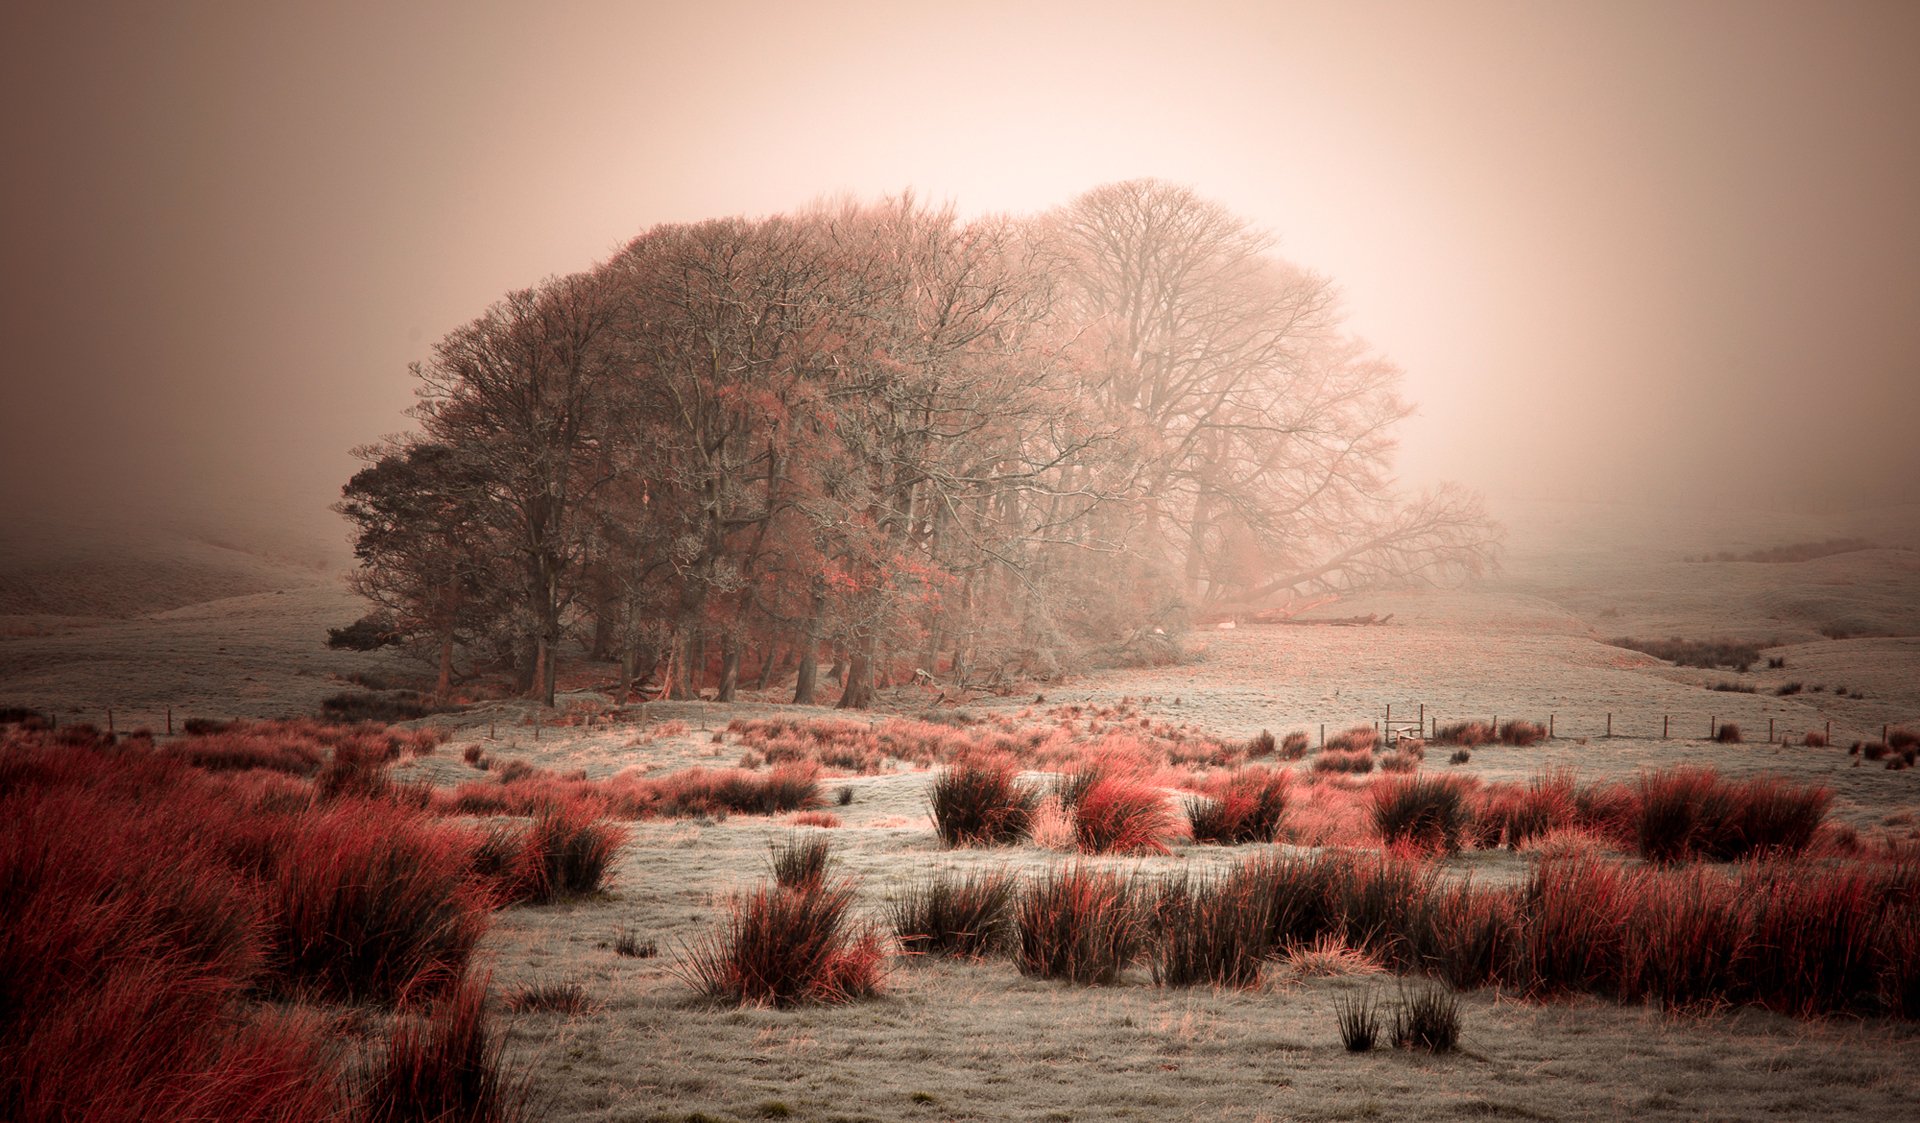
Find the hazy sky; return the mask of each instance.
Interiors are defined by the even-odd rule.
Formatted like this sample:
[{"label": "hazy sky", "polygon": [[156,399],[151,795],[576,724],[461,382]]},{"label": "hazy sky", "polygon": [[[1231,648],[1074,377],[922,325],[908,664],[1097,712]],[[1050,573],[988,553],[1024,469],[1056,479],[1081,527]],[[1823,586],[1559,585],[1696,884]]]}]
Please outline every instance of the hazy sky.
[{"label": "hazy sky", "polygon": [[967,210],[1037,211],[1108,180],[1150,175],[1189,185],[1279,235],[1281,252],[1342,284],[1354,329],[1403,366],[1421,413],[1402,433],[1407,480],[1456,478],[1500,496],[1920,499],[1920,3],[957,4],[78,4],[11,0],[0,19],[4,105],[0,314],[5,502],[322,513],[353,466],[348,447],[404,427],[411,361],[506,290],[589,265],[653,223],[788,209],[828,193],[872,196],[909,187]]}]

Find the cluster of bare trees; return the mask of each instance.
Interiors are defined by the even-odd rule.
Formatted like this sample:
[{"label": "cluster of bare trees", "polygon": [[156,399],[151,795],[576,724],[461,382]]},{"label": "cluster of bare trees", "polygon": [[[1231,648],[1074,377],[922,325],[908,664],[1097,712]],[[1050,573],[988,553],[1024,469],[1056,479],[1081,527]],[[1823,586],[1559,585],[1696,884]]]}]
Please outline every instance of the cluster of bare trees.
[{"label": "cluster of bare trees", "polygon": [[443,340],[419,366],[418,431],[368,450],[339,507],[357,525],[358,584],[396,632],[437,653],[445,691],[457,658],[513,665],[525,690],[552,702],[557,654],[573,640],[622,665],[622,690],[647,677],[676,697],[794,674],[796,701],[814,701],[828,659],[844,706],[865,706],[876,683],[919,668],[942,677],[1057,673],[1064,659],[1120,657],[1166,643],[1190,614],[1292,591],[1336,591],[1384,581],[1446,578],[1485,563],[1493,532],[1471,497],[1449,491],[1403,500],[1389,489],[1390,427],[1406,415],[1394,368],[1344,334],[1330,283],[1273,257],[1258,231],[1188,191],[1152,180],[1103,186],[1039,218],[966,220],[908,197],[769,218],[655,227],[599,267],[512,294]]}]

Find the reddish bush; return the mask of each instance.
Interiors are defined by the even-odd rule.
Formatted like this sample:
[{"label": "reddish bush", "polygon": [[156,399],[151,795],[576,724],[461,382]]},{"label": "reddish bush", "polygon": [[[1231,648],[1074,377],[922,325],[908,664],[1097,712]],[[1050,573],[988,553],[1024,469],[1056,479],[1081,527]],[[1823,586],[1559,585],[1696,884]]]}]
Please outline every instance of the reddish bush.
[{"label": "reddish bush", "polygon": [[1380,745],[1380,734],[1374,727],[1365,725],[1356,725],[1329,738],[1324,747],[1325,751],[1350,753],[1363,751],[1371,753]]},{"label": "reddish bush", "polygon": [[839,828],[843,825],[839,817],[831,813],[823,811],[805,811],[793,815],[788,821],[794,826],[811,827],[827,829]]},{"label": "reddish bush", "polygon": [[1403,845],[1426,851],[1453,851],[1459,849],[1463,830],[1470,819],[1469,787],[1453,776],[1432,778],[1412,777],[1383,778],[1374,785],[1371,802],[1373,823],[1383,842],[1390,846]]},{"label": "reddish bush", "polygon": [[1262,961],[1270,948],[1271,883],[1226,874],[1177,877],[1161,885],[1151,907],[1152,925],[1151,969],[1156,983],[1167,987],[1200,985],[1250,987],[1260,983]]},{"label": "reddish bush", "polygon": [[1520,932],[1513,958],[1513,982],[1533,994],[1584,991],[1613,992],[1621,976],[1626,954],[1626,937],[1635,887],[1630,877],[1617,868],[1588,857],[1543,860],[1535,866],[1516,901]]},{"label": "reddish bush", "polygon": [[1722,723],[1716,730],[1713,738],[1717,743],[1728,744],[1737,744],[1742,743],[1742,734],[1738,725],[1734,723]]},{"label": "reddish bush", "polygon": [[1309,737],[1305,732],[1301,731],[1288,732],[1281,743],[1279,752],[1282,759],[1291,760],[1304,759],[1309,746]]},{"label": "reddish bush", "polygon": [[1827,735],[1822,731],[1809,731],[1804,736],[1803,741],[1804,747],[1815,748],[1822,748],[1827,747],[1829,743]]},{"label": "reddish bush", "polygon": [[1638,785],[1639,802],[1635,833],[1640,855],[1655,862],[1674,862],[1694,857],[1727,860],[1758,853],[1799,853],[1813,840],[1832,798],[1826,788],[1801,786],[1777,777],[1758,777],[1743,781],[1725,781],[1708,769],[1678,768],[1643,776]]}]

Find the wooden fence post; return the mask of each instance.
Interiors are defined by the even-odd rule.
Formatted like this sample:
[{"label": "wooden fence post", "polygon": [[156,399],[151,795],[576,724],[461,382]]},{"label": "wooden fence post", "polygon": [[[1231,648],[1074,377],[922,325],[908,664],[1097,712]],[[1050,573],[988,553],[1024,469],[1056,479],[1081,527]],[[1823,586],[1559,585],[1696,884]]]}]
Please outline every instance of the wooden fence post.
[{"label": "wooden fence post", "polygon": [[173,734],[173,726],[171,706],[167,705],[165,715],[165,722],[166,734],[170,736]]},{"label": "wooden fence post", "polygon": [[1662,740],[1668,739],[1669,735],[1669,731],[1670,715],[1663,715],[1663,723]]},{"label": "wooden fence post", "polygon": [[1549,739],[1554,739],[1555,733],[1556,714],[1550,713],[1549,718]]},{"label": "wooden fence post", "polygon": [[1608,739],[1612,737],[1611,724],[1612,726],[1612,716],[1610,711],[1606,715],[1606,731],[1605,735]]}]

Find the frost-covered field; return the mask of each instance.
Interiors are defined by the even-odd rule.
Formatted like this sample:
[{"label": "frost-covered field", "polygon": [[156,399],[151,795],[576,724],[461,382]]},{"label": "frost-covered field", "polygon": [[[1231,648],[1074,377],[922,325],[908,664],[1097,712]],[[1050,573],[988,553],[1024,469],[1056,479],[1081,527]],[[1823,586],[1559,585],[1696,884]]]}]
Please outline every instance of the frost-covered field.
[{"label": "frost-covered field", "polygon": [[[769,844],[794,830],[778,818],[638,822],[605,898],[500,913],[482,947],[496,995],[535,983],[579,982],[600,1004],[587,1014],[522,1013],[510,1019],[513,1057],[532,1068],[549,1119],[1162,1119],[1911,1117],[1920,1114],[1920,1039],[1908,1022],[1792,1019],[1747,1009],[1685,1018],[1589,997],[1538,1005],[1485,989],[1465,994],[1463,1050],[1443,1057],[1391,1049],[1350,1056],[1335,1031],[1335,1000],[1368,988],[1391,997],[1395,978],[1366,972],[1303,977],[1278,966],[1252,991],[1159,989],[1139,970],[1110,988],[1077,988],[1025,979],[1004,961],[968,965],[896,957],[879,1000],[790,1011],[719,1008],[699,999],[677,970],[681,950],[722,916],[726,895],[764,878]],[[1835,789],[1833,815],[1870,839],[1913,837],[1920,812],[1920,773],[1857,764],[1844,747],[1891,724],[1920,728],[1920,555],[1894,548],[1788,564],[1681,562],[1727,534],[1710,526],[1656,548],[1616,548],[1578,512],[1537,511],[1519,528],[1507,574],[1463,592],[1382,595],[1329,611],[1393,615],[1382,627],[1248,626],[1196,634],[1193,660],[1174,667],[1096,672],[966,706],[1041,719],[1056,705],[1133,703],[1149,717],[1229,737],[1328,729],[1421,712],[1444,721],[1553,717],[1558,739],[1532,748],[1481,746],[1463,766],[1430,752],[1425,767],[1517,781],[1554,766],[1600,781],[1671,763],[1705,763],[1728,774],[1777,773]],[[283,569],[277,586],[127,618],[16,615],[0,634],[0,703],[54,708],[63,720],[159,728],[163,712],[219,717],[308,713],[351,672],[406,673],[398,659],[327,651],[323,631],[358,614],[336,586]],[[479,743],[492,758],[593,775],[735,763],[743,750],[732,735],[713,740],[730,719],[784,710],[775,693],[735,706],[663,703],[605,725],[532,728],[525,703],[491,703],[430,721],[453,729],[449,746],[400,770],[444,786],[476,778],[459,750]],[[1063,858],[1042,848],[942,851],[926,816],[927,773],[904,769],[826,782],[853,791],[833,836],[839,872],[858,879],[860,908],[877,918],[907,880],[940,868],[1039,870]],[[1619,636],[1778,639],[1782,669],[1683,669],[1599,641]],[[1149,872],[1220,861],[1256,849],[1180,846],[1170,856],[1100,862]],[[1494,881],[1516,877],[1528,859],[1508,852],[1472,852],[1448,862],[1452,872]],[[1804,520],[1730,541],[1739,550],[1826,536]],[[1769,719],[1781,736],[1832,726],[1835,749],[1764,744]],[[889,709],[919,711],[935,692],[901,687],[884,699]],[[620,957],[612,945],[625,932],[660,948],[653,958]],[[1747,743],[1714,745],[1704,738],[1712,721],[1739,723]],[[1820,630],[1833,622],[1889,635],[1829,640]],[[1708,690],[1728,680],[1754,686],[1753,693]],[[685,733],[651,736],[665,722],[685,723]]]}]

